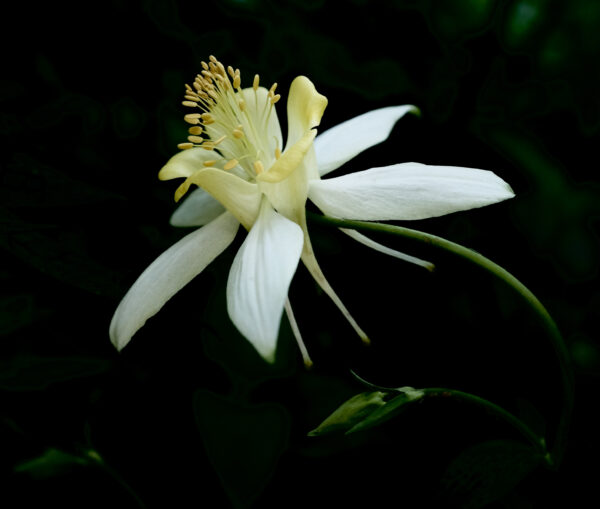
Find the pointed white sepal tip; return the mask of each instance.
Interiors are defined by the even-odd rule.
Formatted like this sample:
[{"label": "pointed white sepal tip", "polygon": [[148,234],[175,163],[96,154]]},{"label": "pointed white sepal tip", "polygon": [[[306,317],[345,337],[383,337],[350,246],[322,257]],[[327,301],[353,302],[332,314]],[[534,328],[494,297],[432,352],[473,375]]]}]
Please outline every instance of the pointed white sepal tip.
[{"label": "pointed white sepal tip", "polygon": [[141,275],[132,286],[119,304],[111,321],[109,333],[112,344],[120,351],[126,346],[137,331],[145,324],[148,319],[158,312],[167,301],[201,272],[234,240],[240,223],[227,211],[205,226],[185,236],[156,259]]},{"label": "pointed white sepal tip", "polygon": [[353,173],[332,179],[310,181],[309,198],[327,215],[348,219],[367,220],[415,220],[441,216],[451,213],[490,205],[514,197],[514,193],[507,183],[491,171],[469,168],[445,166],[432,166],[411,162],[376,168]]}]

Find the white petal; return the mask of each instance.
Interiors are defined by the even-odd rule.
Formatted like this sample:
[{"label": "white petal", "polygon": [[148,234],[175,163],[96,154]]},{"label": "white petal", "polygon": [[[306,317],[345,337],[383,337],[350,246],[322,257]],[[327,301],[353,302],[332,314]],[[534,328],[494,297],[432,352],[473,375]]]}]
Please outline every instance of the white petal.
[{"label": "white petal", "polygon": [[177,189],[175,195],[177,200],[186,193],[191,184],[195,184],[207,191],[241,222],[246,229],[250,228],[258,215],[261,199],[261,195],[257,184],[249,182],[229,172],[213,168],[205,168],[194,173]]},{"label": "white petal", "polygon": [[224,206],[202,188],[198,188],[191,192],[189,195],[171,216],[170,223],[172,226],[183,227],[202,226],[209,223],[225,211]]},{"label": "white petal", "polygon": [[303,244],[303,233],[298,225],[274,211],[267,200],[263,200],[260,214],[236,256],[231,268],[227,285],[227,302],[229,314],[233,322],[240,331],[253,345],[262,357],[269,362],[274,362],[276,345],[280,323],[289,286],[298,264]]},{"label": "white petal", "polygon": [[288,135],[286,145],[286,151],[305,135],[307,131],[313,129],[319,125],[328,101],[326,97],[318,93],[314,85],[309,79],[304,76],[298,76],[291,82],[288,98],[287,108],[288,122]]},{"label": "white petal", "polygon": [[403,163],[354,173],[331,179],[310,181],[309,198],[327,215],[349,219],[376,220],[413,220],[435,217],[458,211],[480,207],[502,201],[514,197],[514,193],[507,183],[490,171],[469,168],[445,166],[429,166],[417,163]]},{"label": "white petal", "polygon": [[[275,149],[283,150],[281,129],[276,110],[277,105],[271,105],[267,89],[259,87],[256,91],[251,87],[242,90],[241,94],[246,104],[245,115],[240,118],[243,128],[244,134],[252,145],[260,149],[262,153],[261,158],[267,168],[275,158]],[[229,135],[230,131],[222,133]]]},{"label": "white petal", "polygon": [[430,271],[433,271],[435,267],[433,263],[423,260],[390,248],[374,241],[366,236],[352,229],[340,228],[341,231],[345,233],[358,242],[379,252],[423,267]]},{"label": "white petal", "polygon": [[124,348],[138,329],[142,327],[148,318],[156,314],[167,301],[197,275],[221,253],[233,240],[240,224],[230,213],[224,213],[212,222],[184,237],[162,254],[146,269],[129,290],[117,308],[110,325],[110,336],[112,342],[118,350]]},{"label": "white petal", "polygon": [[419,110],[415,106],[409,105],[401,105],[403,106],[387,107],[368,112],[341,123],[318,135],[314,143],[320,175],[322,176],[338,168],[361,152],[387,139],[394,125],[401,117],[410,112],[418,114]]}]

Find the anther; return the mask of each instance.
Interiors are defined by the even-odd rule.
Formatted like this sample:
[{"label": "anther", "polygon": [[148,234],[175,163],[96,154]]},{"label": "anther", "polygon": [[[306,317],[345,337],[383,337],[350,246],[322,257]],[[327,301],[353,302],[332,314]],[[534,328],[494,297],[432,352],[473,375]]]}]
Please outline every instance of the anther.
[{"label": "anther", "polygon": [[259,160],[258,160],[253,163],[253,165],[254,169],[257,175],[261,174],[264,170],[264,166],[262,162]]},{"label": "anther", "polygon": [[191,135],[189,137],[188,135],[188,140],[193,143],[198,144],[202,144],[204,141],[203,137]]},{"label": "anther", "polygon": [[204,113],[202,114],[197,116],[202,118],[202,122],[206,125],[209,125],[215,122],[214,121],[213,116],[208,113]]},{"label": "anther", "polygon": [[203,149],[208,150],[213,150],[214,148],[214,143],[210,142],[204,142],[201,146]]},{"label": "anther", "polygon": [[278,84],[275,82],[271,87],[269,90],[269,92],[273,95]]},{"label": "anther", "polygon": [[246,104],[244,100],[242,98],[239,102],[239,106],[241,111],[245,111],[246,108]]},{"label": "anther", "polygon": [[228,73],[232,79],[233,78],[235,77],[235,71],[232,66],[228,66],[227,69]]},{"label": "anther", "polygon": [[187,101],[187,100],[182,102],[182,105],[189,107],[196,107],[197,105],[197,103],[193,101]]},{"label": "anther", "polygon": [[227,138],[227,136],[225,135],[222,136],[213,142],[215,146],[219,144]]},{"label": "anther", "polygon": [[204,70],[208,70],[208,66],[206,62],[202,61],[201,63],[201,67],[202,66]]},{"label": "anther", "polygon": [[194,124],[199,124],[201,115],[199,114],[186,114],[184,117],[184,119],[187,123]]},{"label": "anther", "polygon": [[190,92],[184,96],[185,99],[189,101],[199,102],[200,98],[197,94],[193,93]]},{"label": "anther", "polygon": [[206,160],[208,161],[204,161],[203,164],[206,167],[213,167],[216,162],[216,160]]},{"label": "anther", "polygon": [[276,147],[275,150],[275,154],[274,154],[276,159],[279,159],[281,155],[281,151],[279,147]]},{"label": "anther", "polygon": [[195,144],[186,142],[187,143],[181,143],[177,145],[178,148],[183,150],[193,148]]},{"label": "anther", "polygon": [[188,132],[193,135],[199,135],[203,132],[202,127],[198,126],[193,126],[188,129]]},{"label": "anther", "polygon": [[253,89],[256,91],[258,88],[260,79],[258,74],[255,74],[253,81]]},{"label": "anther", "polygon": [[242,130],[235,128],[232,132],[233,136],[238,139],[242,138],[244,135],[243,131],[240,131]]},{"label": "anther", "polygon": [[236,74],[233,78],[233,87],[237,89],[238,88],[240,87],[241,83],[241,79],[240,74]]},{"label": "anther", "polygon": [[274,104],[275,104],[280,100],[281,96],[279,94],[275,94],[275,95],[271,97],[271,103]]},{"label": "anther", "polygon": [[209,58],[209,59],[212,63],[216,64],[218,61],[214,55],[210,55]]},{"label": "anther", "polygon": [[235,159],[233,159],[229,161],[223,166],[224,170],[229,170],[235,167],[238,163],[239,162]]}]

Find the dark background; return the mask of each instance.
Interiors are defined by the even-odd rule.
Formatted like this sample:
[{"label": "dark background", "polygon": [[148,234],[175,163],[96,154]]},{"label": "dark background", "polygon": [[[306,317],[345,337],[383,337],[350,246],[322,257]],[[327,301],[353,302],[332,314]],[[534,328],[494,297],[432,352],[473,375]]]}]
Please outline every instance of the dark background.
[{"label": "dark background", "polygon": [[[600,367],[597,215],[600,209],[597,154],[600,119],[600,4],[592,0],[316,1],[111,1],[67,7],[53,3],[12,3],[2,15],[3,61],[0,85],[0,226],[0,440],[3,507],[35,507],[57,503],[64,507],[327,507],[547,507],[551,502],[570,507],[588,506],[597,474],[593,463],[600,452],[595,414]],[[380,386],[449,387],[486,397],[525,419],[551,443],[561,411],[561,381],[552,346],[529,310],[513,292],[476,267],[445,253],[397,238],[376,239],[437,263],[435,274],[367,250],[329,227],[309,224],[317,256],[332,285],[374,341],[367,350],[301,266],[289,294],[316,368],[306,373],[285,319],[282,324],[277,364],[267,367],[235,330],[226,316],[224,290],[228,268],[243,237],[153,317],[120,355],[109,342],[108,325],[119,300],[144,268],[185,233],[168,225],[176,183],[158,181],[156,174],[186,136],[181,95],[210,54],[241,70],[243,85],[257,72],[266,83],[278,81],[284,103],[291,79],[304,73],[329,100],[321,130],[380,106],[411,103],[420,107],[423,116],[401,119],[387,142],[358,156],[343,172],[408,161],[491,169],[511,184],[518,197],[498,205],[407,225],[471,247],[508,269],[540,298],[560,327],[573,360],[577,387],[574,419],[563,464],[558,471],[521,469],[517,433],[482,411],[453,401],[427,401],[374,430],[348,438],[306,437],[341,402],[364,389],[349,373],[350,368]],[[506,459],[484,457],[460,479],[453,462],[463,450],[491,441],[505,448]],[[279,107],[280,121],[285,126],[285,108]]]}]

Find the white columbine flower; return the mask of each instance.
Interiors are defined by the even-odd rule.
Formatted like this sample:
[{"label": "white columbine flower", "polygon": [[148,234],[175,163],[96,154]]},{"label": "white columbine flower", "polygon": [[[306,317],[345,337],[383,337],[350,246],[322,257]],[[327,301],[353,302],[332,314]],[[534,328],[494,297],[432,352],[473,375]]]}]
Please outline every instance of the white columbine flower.
[{"label": "white columbine flower", "polygon": [[[225,67],[212,56],[191,87],[187,85],[184,104],[194,110],[184,118],[190,125],[188,143],[180,144],[181,152],[172,157],[159,173],[159,179],[186,178],[174,195],[178,201],[193,183],[198,186],[175,212],[171,220],[174,226],[202,226],[184,237],[155,260],[134,283],[117,308],[110,327],[111,340],[119,350],[127,344],[138,329],[176,293],[196,276],[232,243],[240,224],[249,232],[233,262],[227,284],[227,305],[230,319],[266,361],[274,362],[280,319],[285,309],[306,364],[311,364],[287,298],[289,286],[300,258],[317,282],[335,303],[364,342],[370,341],[326,280],[315,258],[306,226],[305,205],[308,197],[327,215],[348,219],[375,220],[407,220],[429,218],[498,202],[515,196],[507,183],[488,170],[406,163],[371,169],[325,180],[320,179],[364,150],[386,139],[397,120],[407,113],[419,111],[413,106],[388,107],[369,112],[347,121],[316,136],[316,130],[328,101],[305,76],[297,77],[291,84],[287,103],[288,131],[285,150],[275,105],[281,97],[275,93],[276,83],[268,90],[260,86],[257,74],[252,87],[241,89],[240,71]],[[385,247],[352,230],[343,230],[355,239],[377,250],[427,267],[431,264]]]}]

